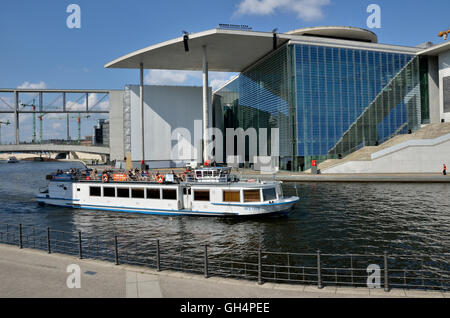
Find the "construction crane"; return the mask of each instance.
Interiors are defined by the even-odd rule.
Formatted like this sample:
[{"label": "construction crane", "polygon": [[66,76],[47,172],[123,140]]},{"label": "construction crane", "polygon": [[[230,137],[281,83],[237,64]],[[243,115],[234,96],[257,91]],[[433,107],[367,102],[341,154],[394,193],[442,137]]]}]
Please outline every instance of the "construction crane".
[{"label": "construction crane", "polygon": [[40,125],[39,130],[40,128],[39,134],[40,132],[40,142],[42,145],[43,137],[43,117],[49,113],[42,113],[38,116],[40,122],[39,123]]},{"label": "construction crane", "polygon": [[[36,143],[36,108],[35,99],[33,99],[32,104],[28,104],[22,103],[21,106],[24,107],[32,107],[33,115],[33,129],[32,142],[33,144]],[[41,141],[42,143],[42,139],[41,137]]]},{"label": "construction crane", "polygon": [[[21,103],[22,108],[23,107],[32,107],[33,115],[33,129],[32,142],[34,143],[38,142],[36,140],[36,107],[35,98],[33,98],[31,104],[27,103]],[[42,98],[40,96],[40,109],[38,119],[39,117],[39,123],[40,133],[39,131],[40,142],[42,145],[43,137],[43,117],[48,114],[43,112]],[[52,107],[52,105],[61,97],[57,96],[49,105],[44,107]]]},{"label": "construction crane", "polygon": [[447,40],[448,36],[450,33],[450,28],[449,30],[443,31],[441,31],[438,35],[439,37],[443,37],[444,40]]},{"label": "construction crane", "polygon": [[4,125],[10,125],[10,121],[8,119],[6,122],[2,121],[0,121],[0,144],[2,144],[1,139],[1,126]]},{"label": "construction crane", "polygon": [[[78,116],[68,116],[69,119],[70,118],[75,118],[77,119],[78,129],[78,141],[77,139],[78,144],[80,144],[81,138],[81,118],[88,118],[92,117],[88,114],[82,116],[79,112]],[[50,119],[59,120],[66,119],[68,117],[54,117]]]}]

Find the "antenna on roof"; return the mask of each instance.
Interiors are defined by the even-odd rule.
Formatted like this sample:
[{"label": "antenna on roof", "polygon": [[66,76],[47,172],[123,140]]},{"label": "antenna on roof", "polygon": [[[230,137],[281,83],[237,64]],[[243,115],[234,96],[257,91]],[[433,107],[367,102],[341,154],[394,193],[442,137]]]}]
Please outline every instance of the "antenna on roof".
[{"label": "antenna on roof", "polygon": [[276,50],[277,48],[277,36],[276,32],[278,31],[278,28],[276,28],[272,30],[273,36],[273,50]]},{"label": "antenna on roof", "polygon": [[184,30],[181,32],[184,34],[183,37],[184,48],[185,52],[188,52],[189,50],[188,42],[189,38],[189,32],[188,32]]}]

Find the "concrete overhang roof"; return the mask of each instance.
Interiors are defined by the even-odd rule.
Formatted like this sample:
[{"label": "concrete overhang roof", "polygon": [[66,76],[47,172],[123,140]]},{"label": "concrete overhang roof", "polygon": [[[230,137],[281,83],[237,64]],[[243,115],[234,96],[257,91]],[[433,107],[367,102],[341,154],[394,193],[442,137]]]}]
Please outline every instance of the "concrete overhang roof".
[{"label": "concrete overhang roof", "polygon": [[360,28],[355,27],[341,26],[321,26],[315,27],[304,28],[286,32],[286,34],[296,35],[311,36],[315,36],[329,38],[344,39],[357,41],[361,41],[371,43],[378,43],[378,38],[376,34],[368,30]]},{"label": "concrete overhang roof", "polygon": [[421,51],[417,53],[418,55],[437,56],[440,54],[450,50],[450,41],[448,42],[446,42],[439,45],[434,46],[425,50]]},{"label": "concrete overhang roof", "polygon": [[[142,62],[144,69],[181,70],[202,71],[203,46],[207,46],[208,70],[222,72],[242,72],[259,60],[263,58],[273,50],[273,32],[263,32],[223,29],[218,28],[189,35],[188,45],[190,50],[186,52],[184,48],[183,36],[138,50],[123,56],[105,65],[106,68],[120,68],[139,69]],[[348,27],[316,27],[296,30],[285,33],[277,33],[277,47],[287,43],[317,45],[348,48],[353,49],[363,49],[410,54],[418,54],[420,48],[389,45],[376,43],[376,35],[370,31],[358,28]]]},{"label": "concrete overhang roof", "polygon": [[[197,33],[190,34],[188,42],[189,51],[185,53],[183,40],[183,36],[147,47],[125,55],[105,65],[106,68],[140,68],[142,62],[145,69],[189,70],[202,70],[202,46],[206,45],[207,49],[208,67],[209,71],[236,72],[241,72],[249,66],[266,55],[273,50],[273,33],[269,32],[262,32],[219,29],[213,29]],[[290,40],[292,36],[281,34],[277,34],[279,46]]]}]

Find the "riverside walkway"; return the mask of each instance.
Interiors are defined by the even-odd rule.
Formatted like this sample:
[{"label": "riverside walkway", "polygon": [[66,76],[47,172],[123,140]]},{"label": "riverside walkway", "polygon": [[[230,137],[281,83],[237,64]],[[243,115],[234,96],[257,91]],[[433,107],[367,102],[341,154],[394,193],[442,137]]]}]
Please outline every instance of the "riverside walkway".
[{"label": "riverside walkway", "polygon": [[[450,183],[450,176],[445,176],[440,173],[415,173],[369,174],[359,174],[355,173],[343,174],[322,174],[300,173],[283,171],[279,171],[275,176],[275,180],[288,182],[365,182],[398,183]],[[274,176],[271,174],[264,174],[248,169],[241,169],[237,171],[233,171],[239,178],[247,179],[274,180]]]},{"label": "riverside walkway", "polygon": [[[382,289],[331,287],[319,289],[315,286],[293,285],[266,283],[261,286],[254,282],[213,277],[206,279],[202,276],[169,271],[160,272],[142,267],[126,265],[115,265],[111,263],[95,260],[79,259],[75,257],[59,254],[49,254],[43,251],[27,249],[20,249],[14,246],[0,244],[0,298],[15,297],[23,298],[46,297],[51,298],[55,297],[72,298],[82,297],[93,298],[97,297],[108,298],[114,297],[121,298],[267,298],[407,298],[415,297],[450,298],[450,292],[396,289],[386,292]],[[71,272],[67,272],[67,267],[72,264],[80,266],[80,288],[69,288],[66,283]]]}]

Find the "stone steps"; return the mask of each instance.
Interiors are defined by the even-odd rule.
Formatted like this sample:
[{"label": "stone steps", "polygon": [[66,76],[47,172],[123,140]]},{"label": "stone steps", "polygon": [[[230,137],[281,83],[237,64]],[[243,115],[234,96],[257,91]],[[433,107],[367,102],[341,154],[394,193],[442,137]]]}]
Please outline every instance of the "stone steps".
[{"label": "stone steps", "polygon": [[[317,168],[323,171],[334,166],[342,164],[351,161],[370,161],[372,154],[379,151],[410,140],[425,139],[433,139],[441,136],[450,133],[450,123],[438,123],[434,124],[429,124],[423,127],[411,134],[403,134],[395,136],[378,146],[366,146],[348,155],[342,159],[329,159],[319,164]],[[305,172],[311,172],[309,170]]]}]

